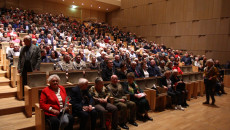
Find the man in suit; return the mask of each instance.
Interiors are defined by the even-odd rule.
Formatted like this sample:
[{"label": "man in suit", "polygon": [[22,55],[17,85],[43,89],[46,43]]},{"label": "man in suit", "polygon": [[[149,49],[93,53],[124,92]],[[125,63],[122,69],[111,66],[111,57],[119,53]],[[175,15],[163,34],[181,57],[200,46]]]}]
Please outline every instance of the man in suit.
[{"label": "man in suit", "polygon": [[155,60],[151,60],[150,62],[150,66],[148,67],[149,77],[160,76],[161,76],[161,73],[159,69],[156,64]]},{"label": "man in suit", "polygon": [[78,82],[78,86],[72,88],[71,99],[70,103],[72,104],[73,116],[75,116],[79,117],[81,121],[80,124],[80,130],[86,130],[87,123],[89,118],[91,119],[91,130],[94,130],[96,125],[97,112],[93,106],[94,102],[94,101],[91,95],[89,94],[88,89],[88,80],[83,78],[80,78]]},{"label": "man in suit", "polygon": [[[32,40],[30,36],[28,35],[24,37],[24,42],[25,46],[22,47],[20,52],[18,64],[18,73],[20,73],[22,77],[23,82],[23,86],[27,84],[27,72],[31,72],[36,71],[40,69],[41,55],[40,48],[32,44]],[[23,93],[24,91],[24,86],[23,88]]]}]

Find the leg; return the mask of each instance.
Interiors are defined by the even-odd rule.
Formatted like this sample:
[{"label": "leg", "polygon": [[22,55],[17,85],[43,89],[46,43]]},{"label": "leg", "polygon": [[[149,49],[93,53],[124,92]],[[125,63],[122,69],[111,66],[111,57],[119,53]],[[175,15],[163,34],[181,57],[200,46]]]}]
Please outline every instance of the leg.
[{"label": "leg", "polygon": [[58,118],[55,116],[46,116],[46,119],[49,124],[51,129],[54,130],[59,130],[59,126],[60,122]]},{"label": "leg", "polygon": [[130,121],[130,122],[134,122],[136,119],[136,104],[135,103],[131,101],[127,101],[127,106],[130,110],[130,119],[129,117]]},{"label": "leg", "polygon": [[209,86],[207,82],[209,81],[205,81],[205,85],[206,99],[206,103],[203,104],[209,104],[209,96],[210,98],[209,91]]},{"label": "leg", "polygon": [[95,130],[96,126],[97,112],[95,109],[90,112],[91,118],[91,130]]},{"label": "leg", "polygon": [[88,112],[82,111],[81,111],[77,113],[77,115],[80,119],[80,130],[86,130],[87,123],[90,116]]},{"label": "leg", "polygon": [[112,113],[112,128],[115,128],[113,129],[117,128],[118,120],[117,121],[118,117],[118,109],[115,105],[108,103],[106,105],[106,110],[107,110]]},{"label": "leg", "polygon": [[210,85],[211,90],[210,88],[210,94],[212,101],[212,105],[214,105],[215,101],[214,95],[215,93],[215,85],[212,85],[210,82],[211,87]]},{"label": "leg", "polygon": [[99,112],[100,120],[101,129],[102,128],[106,128],[105,125],[105,118],[107,111],[108,110],[104,110],[106,109],[100,104],[96,104],[98,105],[95,105],[96,110]]},{"label": "leg", "polygon": [[120,124],[126,124],[127,120],[127,116],[124,115],[127,115],[127,105],[121,102],[120,102],[116,104],[115,104],[120,112],[119,123]]}]

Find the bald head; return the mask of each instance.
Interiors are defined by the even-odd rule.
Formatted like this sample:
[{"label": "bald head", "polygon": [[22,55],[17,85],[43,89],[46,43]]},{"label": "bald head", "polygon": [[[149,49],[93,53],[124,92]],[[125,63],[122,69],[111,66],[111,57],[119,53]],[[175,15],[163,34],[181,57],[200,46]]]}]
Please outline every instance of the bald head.
[{"label": "bald head", "polygon": [[117,84],[118,83],[118,79],[117,75],[112,75],[111,78],[111,83],[113,84]]}]

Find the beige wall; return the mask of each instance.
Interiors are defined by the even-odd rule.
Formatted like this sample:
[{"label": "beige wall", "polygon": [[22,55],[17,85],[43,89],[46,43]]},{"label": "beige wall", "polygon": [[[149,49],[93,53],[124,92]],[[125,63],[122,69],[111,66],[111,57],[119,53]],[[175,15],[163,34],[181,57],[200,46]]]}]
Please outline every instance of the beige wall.
[{"label": "beige wall", "polygon": [[92,19],[96,21],[103,22],[105,21],[105,12],[95,11],[87,9],[83,9],[79,8],[75,9],[71,9],[70,6],[69,6],[62,4],[53,2],[49,2],[42,0],[35,0],[37,1],[31,0],[0,0],[0,7],[8,7],[6,8],[14,7],[18,7],[24,9],[28,9],[33,10],[37,13],[44,13],[49,12],[53,14],[58,14],[62,13],[67,16],[80,20]]},{"label": "beige wall", "polygon": [[175,49],[179,49],[190,50],[196,54],[206,54],[208,58],[220,59],[220,61],[225,62],[230,59],[230,0],[121,0],[121,9],[107,14],[107,20],[110,25],[118,26],[124,30],[133,32],[140,36],[144,37],[148,40],[155,41],[159,43],[163,43],[170,47]]}]

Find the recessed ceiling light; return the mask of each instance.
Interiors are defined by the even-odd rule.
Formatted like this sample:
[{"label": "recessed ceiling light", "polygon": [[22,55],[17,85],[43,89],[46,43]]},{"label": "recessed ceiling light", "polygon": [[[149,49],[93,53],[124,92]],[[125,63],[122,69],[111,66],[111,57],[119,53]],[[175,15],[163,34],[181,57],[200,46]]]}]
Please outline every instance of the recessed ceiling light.
[{"label": "recessed ceiling light", "polygon": [[81,4],[84,5],[84,3]]},{"label": "recessed ceiling light", "polygon": [[91,7],[93,6],[92,4]]},{"label": "recessed ceiling light", "polygon": [[99,8],[101,8],[100,6]]},{"label": "recessed ceiling light", "polygon": [[61,0],[63,1],[65,0]]},{"label": "recessed ceiling light", "polygon": [[74,1],[73,2],[74,4]]},{"label": "recessed ceiling light", "polygon": [[108,10],[108,9],[109,8],[105,9]]}]

